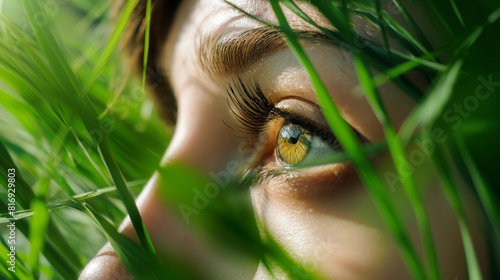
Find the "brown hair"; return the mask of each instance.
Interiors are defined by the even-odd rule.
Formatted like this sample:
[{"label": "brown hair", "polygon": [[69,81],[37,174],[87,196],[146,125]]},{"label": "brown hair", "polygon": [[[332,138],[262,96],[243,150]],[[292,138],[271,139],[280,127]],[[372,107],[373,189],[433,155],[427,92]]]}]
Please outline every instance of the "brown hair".
[{"label": "brown hair", "polygon": [[[175,123],[177,111],[177,104],[165,72],[162,68],[159,60],[161,56],[161,52],[176,12],[181,0],[151,0],[151,6],[150,41],[146,73],[146,82],[159,108],[160,113],[163,118],[169,122]],[[147,0],[139,0],[135,7],[127,26],[124,35],[122,39],[122,43],[125,49],[130,56],[133,68],[139,73],[142,73],[143,67],[144,46],[146,25],[146,14]],[[116,11],[121,11],[127,0],[116,0]]]}]

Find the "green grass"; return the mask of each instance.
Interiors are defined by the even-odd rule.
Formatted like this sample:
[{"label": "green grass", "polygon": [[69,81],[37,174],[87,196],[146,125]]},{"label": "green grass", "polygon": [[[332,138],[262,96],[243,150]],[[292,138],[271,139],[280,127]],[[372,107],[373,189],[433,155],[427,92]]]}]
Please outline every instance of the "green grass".
[{"label": "green grass", "polygon": [[[205,279],[175,255],[157,256],[133,199],[155,171],[161,175],[165,199],[174,205],[190,201],[192,190],[205,185],[210,179],[187,166],[173,164],[163,168],[158,166],[170,137],[158,116],[150,111],[151,102],[144,93],[150,36],[151,0],[147,0],[142,79],[130,79],[129,67],[118,54],[118,45],[137,0],[128,0],[114,23],[108,18],[109,2],[93,0],[75,0],[58,6],[56,10],[49,10],[44,1],[32,0],[0,0],[0,198],[0,219],[2,227],[9,222],[7,169],[16,169],[17,262],[15,275],[6,270],[8,247],[3,228],[0,249],[0,277],[12,279],[74,279],[105,241],[110,241],[127,268],[139,279]],[[465,180],[487,218],[483,234],[491,250],[491,264],[500,258],[500,193],[497,161],[500,154],[500,118],[497,113],[500,96],[492,87],[491,95],[477,110],[462,118],[460,127],[456,128],[442,117],[455,104],[464,104],[484,78],[500,81],[498,66],[500,59],[498,31],[500,26],[500,5],[494,1],[476,1],[473,6],[466,1],[420,1],[428,7],[428,17],[451,40],[447,45],[433,47],[404,1],[394,1],[406,24],[397,23],[391,14],[383,10],[384,1],[311,1],[337,29],[332,30],[316,23],[291,0],[272,0],[271,5],[278,19],[276,23],[265,22],[250,14],[248,16],[279,29],[298,60],[307,71],[326,119],[345,149],[344,153],[305,163],[302,167],[348,160],[352,161],[402,255],[406,265],[415,279],[441,279],[435,244],[423,202],[421,187],[414,178],[400,180],[417,222],[421,245],[413,244],[393,201],[387,184],[370,161],[371,155],[387,150],[396,164],[398,174],[402,179],[409,162],[405,150],[415,138],[432,140],[433,129],[441,128],[450,136],[444,144],[439,144],[430,156],[442,189],[456,215],[462,237],[470,279],[483,279],[471,234],[462,195],[457,186]],[[294,33],[283,14],[283,9],[289,9],[351,53],[361,87],[384,129],[386,142],[363,145],[351,127],[347,124],[301,45],[303,38]],[[224,245],[260,261],[267,267],[276,262],[288,275],[306,275],[308,279],[325,279],[294,260],[276,241],[261,242],[247,193],[235,177],[234,186],[221,195],[192,222],[197,232],[214,243],[224,240]],[[418,104],[398,132],[391,123],[379,94],[379,87],[390,80]],[[351,23],[354,14],[380,28],[383,45],[366,42],[366,47],[360,49],[355,42],[356,33]],[[137,243],[117,232],[117,225],[128,214],[139,239]],[[412,70],[421,72],[431,85],[423,90],[404,74]],[[489,277],[493,279],[500,275],[500,270],[492,266]]]},{"label": "green grass", "polygon": [[[272,1],[273,8],[278,18],[287,42],[309,74],[313,85],[316,91],[320,106],[325,115],[327,121],[347,153],[350,155],[358,170],[364,183],[368,186],[377,207],[384,220],[397,241],[406,260],[409,268],[417,279],[425,279],[422,265],[419,261],[415,251],[412,247],[402,222],[393,204],[381,179],[376,172],[366,155],[362,153],[361,147],[361,143],[354,131],[341,116],[339,111],[331,98],[329,93],[312,64],[307,57],[298,40],[292,31],[277,1]],[[328,7],[320,6],[329,12],[330,17],[341,18],[340,11],[331,6]],[[331,23],[339,27],[340,31],[342,25],[347,28],[348,23],[340,24]],[[322,3],[312,3],[314,4],[322,5]],[[348,36],[353,37],[350,33]]]}]

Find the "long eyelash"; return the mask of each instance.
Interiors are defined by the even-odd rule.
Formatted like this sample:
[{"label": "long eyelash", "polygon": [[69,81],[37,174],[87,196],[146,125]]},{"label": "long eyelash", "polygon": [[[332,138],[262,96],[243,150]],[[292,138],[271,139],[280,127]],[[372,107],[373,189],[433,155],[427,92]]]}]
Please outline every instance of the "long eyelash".
[{"label": "long eyelash", "polygon": [[[270,121],[271,120],[276,117],[277,110],[274,106],[264,95],[258,84],[254,83],[251,87],[247,87],[240,78],[239,78],[231,83],[227,92],[229,97],[228,104],[230,109],[237,121],[238,127],[233,129],[242,133],[246,136],[257,137],[267,128]],[[235,109],[230,105],[234,105]]]},{"label": "long eyelash", "polygon": [[239,181],[239,185],[241,188],[248,189],[255,185],[257,185],[281,175],[289,172],[289,170],[283,169],[272,169],[265,166],[260,165],[256,165],[248,169],[248,170],[242,177]]}]

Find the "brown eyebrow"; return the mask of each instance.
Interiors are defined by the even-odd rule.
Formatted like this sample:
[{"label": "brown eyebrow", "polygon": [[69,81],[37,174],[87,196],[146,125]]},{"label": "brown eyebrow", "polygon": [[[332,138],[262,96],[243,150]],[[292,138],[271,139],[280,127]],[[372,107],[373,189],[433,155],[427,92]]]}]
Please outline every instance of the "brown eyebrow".
[{"label": "brown eyebrow", "polygon": [[[280,31],[273,27],[266,26],[253,29],[234,35],[223,35],[218,37],[208,36],[202,38],[200,42],[199,53],[200,62],[204,71],[211,77],[223,77],[231,75],[236,75],[243,71],[252,64],[260,60],[266,55],[270,54],[286,47],[286,42]],[[300,37],[315,41],[324,41],[332,43],[334,42],[324,34],[319,31],[313,30],[301,30],[296,30]]]}]

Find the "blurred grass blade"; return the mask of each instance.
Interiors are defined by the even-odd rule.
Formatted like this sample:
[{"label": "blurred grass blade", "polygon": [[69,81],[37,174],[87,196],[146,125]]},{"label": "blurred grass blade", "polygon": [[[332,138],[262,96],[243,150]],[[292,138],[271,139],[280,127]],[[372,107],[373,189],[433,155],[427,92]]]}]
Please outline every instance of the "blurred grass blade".
[{"label": "blurred grass blade", "polygon": [[0,67],[0,78],[4,81],[19,93],[32,107],[36,109],[40,116],[49,126],[55,130],[62,125],[60,121],[48,105],[44,100],[40,98],[35,89],[33,88],[17,75],[6,69]]},{"label": "blurred grass blade", "polygon": [[381,7],[381,0],[374,0],[375,4],[377,16],[378,21],[377,22],[380,30],[381,30],[384,46],[386,50],[389,62],[393,60],[392,55],[392,54],[389,43],[389,38],[387,33],[386,26],[383,15]]},{"label": "blurred grass blade", "polygon": [[[55,210],[68,207],[77,208],[78,204],[75,204],[75,200],[79,201],[84,202],[88,200],[110,194],[111,193],[116,192],[116,187],[112,186],[110,187],[102,188],[97,190],[84,193],[77,194],[73,194],[71,198],[55,202],[47,203],[47,207],[49,212]],[[24,209],[14,212],[17,220],[25,219],[34,215],[34,209]],[[68,194],[74,193],[64,180],[65,185],[60,181],[65,179],[57,174],[52,174],[57,177],[54,179],[59,182],[66,190],[69,189]],[[144,186],[147,181],[143,180],[128,182],[128,186],[131,188],[133,187]],[[0,224],[4,224],[8,222],[9,213],[0,213]]]},{"label": "blurred grass blade", "polygon": [[[330,18],[340,13],[333,13],[328,10],[328,5],[324,6],[318,6],[319,10],[331,21],[333,27],[344,26],[336,31],[330,30],[316,23],[305,13],[298,7],[296,3],[290,0],[281,0],[283,4],[306,22],[317,28],[326,35],[341,48],[349,54],[357,54],[370,62],[373,67],[379,71],[384,72],[389,68],[393,67],[392,64],[400,62],[412,61],[414,57],[392,50],[389,55],[386,49],[374,44],[360,36],[353,36],[352,32],[348,31],[350,27],[339,18]],[[417,101],[421,99],[422,94],[420,89],[414,85],[415,84],[404,76],[396,76],[392,81],[413,99]],[[427,61],[421,63],[431,70],[434,64]],[[426,69],[419,69],[428,75],[433,75],[433,73],[427,73]],[[403,40],[407,37],[411,40],[411,36],[409,35],[404,38],[399,39]],[[318,2],[318,5],[324,5],[324,3]],[[415,45],[418,45],[418,42],[411,42]],[[360,44],[365,47],[359,47]],[[357,41],[361,39],[361,43]],[[281,27],[276,28],[281,29]]]},{"label": "blurred grass blade", "polygon": [[452,5],[453,11],[454,11],[457,18],[462,26],[463,27],[465,27],[465,24],[462,16],[460,10],[459,10],[457,5],[455,1],[456,0],[449,0],[450,2],[451,7]]},{"label": "blurred grass blade", "polygon": [[477,165],[474,161],[463,139],[458,133],[454,133],[454,138],[457,144],[457,146],[464,161],[470,175],[474,183],[475,188],[480,200],[483,207],[489,219],[488,219],[493,229],[494,235],[496,238],[499,245],[500,243],[500,204],[496,195],[490,185],[488,185],[481,173]]},{"label": "blurred grass blade", "polygon": [[405,175],[409,169],[410,163],[406,157],[404,149],[397,135],[396,131],[389,118],[384,105],[370,74],[370,71],[365,63],[359,56],[354,56],[354,65],[360,81],[364,89],[365,95],[376,115],[382,125],[391,156],[399,176],[405,192],[413,209],[417,222],[418,228],[424,249],[424,254],[427,265],[429,271],[428,275],[429,279],[437,280],[441,279],[440,275],[436,252],[430,228],[430,224],[426,210],[422,198],[412,175],[406,177]]},{"label": "blurred grass blade", "polygon": [[395,79],[397,77],[405,74],[419,66],[429,67],[437,71],[445,71],[447,67],[441,64],[428,61],[427,59],[436,56],[443,51],[437,51],[421,57],[415,57],[411,60],[403,63],[392,68],[383,73],[379,74],[373,78],[375,86],[379,87],[380,86]]},{"label": "blurred grass blade", "polygon": [[[112,225],[96,211],[92,209],[87,205],[81,204],[83,211],[89,215],[105,234],[112,245],[117,255],[131,273],[139,280],[151,280],[156,279],[160,280],[165,279],[176,279],[180,280],[187,279],[204,279],[195,272],[193,271],[188,271],[182,266],[174,266],[175,263],[172,259],[168,266],[161,262],[157,257],[150,254],[126,236],[117,232],[113,225]],[[125,272],[116,272],[122,274],[122,278]]]},{"label": "blurred grass blade", "polygon": [[[49,241],[42,250],[47,259],[58,272],[66,278],[74,278],[77,273],[77,269],[82,265],[74,250],[66,241],[63,237],[58,228],[49,220],[48,225],[48,232],[50,233],[47,237]],[[21,209],[28,209],[31,201],[35,200],[35,194],[23,178],[21,174],[18,170],[20,170],[14,163],[10,155],[1,141],[0,142],[0,166],[5,170],[12,168],[16,169],[16,198],[19,198],[15,201],[21,206]],[[24,236],[29,237],[30,233],[28,223],[25,221],[17,220],[16,224],[17,228],[21,231]],[[7,182],[6,173],[2,173],[2,181]],[[0,205],[3,209],[7,209],[7,205],[2,202]],[[61,256],[61,252],[64,252],[64,257]],[[2,183],[1,186],[8,186]]]},{"label": "blurred grass blade", "polygon": [[427,53],[430,51],[432,51],[432,47],[426,36],[423,33],[414,20],[403,6],[400,0],[393,0],[397,7],[400,12],[417,36],[419,40],[423,43],[425,47],[424,52]]},{"label": "blurred grass blade", "polygon": [[[294,166],[290,169],[297,169],[328,164],[336,163],[340,163],[353,160],[348,154],[343,152],[333,153],[335,154],[323,156],[309,160],[305,160]],[[378,142],[362,147],[363,152],[367,157],[371,157],[376,155],[382,152],[387,150],[387,144],[384,140],[383,142]]]},{"label": "blurred grass blade", "polygon": [[29,279],[30,277],[28,270],[25,266],[23,258],[16,253],[15,273],[7,269],[10,267],[10,256],[11,252],[10,247],[13,245],[8,244],[4,237],[0,235],[0,261],[2,262],[0,266],[0,277],[3,275],[10,275],[11,280],[18,279],[24,280],[25,279]]},{"label": "blurred grass blade", "polygon": [[30,234],[29,238],[31,251],[28,259],[28,263],[31,269],[32,274],[34,278],[39,278],[39,265],[40,254],[44,246],[45,241],[45,237],[47,230],[49,220],[49,216],[47,207],[42,199],[34,199],[31,205],[32,210],[33,208],[34,214],[30,220]]},{"label": "blurred grass blade", "polygon": [[400,130],[400,134],[403,140],[404,141],[408,141],[416,128],[420,124],[428,126],[435,122],[436,119],[440,116],[448,102],[453,92],[454,87],[457,80],[458,79],[463,62],[463,60],[458,60],[449,67],[446,71],[441,73],[437,80],[438,81],[431,91],[423,101],[411,114],[404,122]]},{"label": "blurred grass blade", "polygon": [[[466,215],[457,188],[452,176],[453,173],[451,169],[453,165],[448,162],[443,151],[443,147],[435,148],[435,152],[430,156],[436,169],[437,174],[449,203],[451,206],[457,217],[464,247],[469,279],[474,280],[478,280],[483,279],[481,273],[479,263],[474,248],[469,226],[466,219]],[[428,139],[431,139],[430,133],[427,129],[421,134]]]},{"label": "blurred grass blade", "polygon": [[[341,116],[339,111],[330,96],[327,89],[298,41],[295,34],[290,27],[282,11],[278,1],[271,1],[271,4],[280,24],[286,41],[296,57],[308,72],[321,108],[332,130],[338,138],[343,147],[352,158],[360,174],[363,181],[368,188],[371,194],[375,204],[387,226],[395,238],[405,261],[409,269],[416,279],[425,279],[423,267],[409,239],[405,228],[382,182],[368,159],[362,151],[360,141],[352,129]],[[333,5],[320,1],[310,1],[316,6],[322,10],[334,26],[337,26],[342,34],[346,37],[350,36],[347,31],[350,28],[348,23],[339,21],[342,17],[339,11],[334,9]]]},{"label": "blurred grass blade", "polygon": [[143,58],[143,66],[142,79],[142,83],[143,91],[146,85],[146,76],[148,59],[149,49],[150,40],[151,18],[151,0],[147,0],[146,5],[146,14],[145,19],[146,23],[144,47]]},{"label": "blurred grass blade", "polygon": [[463,65],[465,55],[469,49],[476,41],[480,36],[485,26],[479,26],[469,33],[469,34],[455,51],[446,71],[442,72],[436,79],[436,83],[419,106],[411,114],[405,121],[400,130],[400,135],[404,141],[408,140],[418,125],[421,124],[425,126],[432,126],[433,124],[443,112],[451,97],[457,81],[460,75],[460,71]]},{"label": "blurred grass blade", "polygon": [[98,78],[106,64],[107,64],[112,54],[115,50],[117,46],[131,16],[139,0],[128,0],[123,8],[117,21],[114,29],[112,34],[105,47],[100,58],[90,76],[85,86],[85,89],[89,88],[95,81]]},{"label": "blurred grass blade", "polygon": [[[75,100],[72,94],[76,94],[76,101],[79,106],[75,104],[75,108],[81,108],[80,115],[88,131],[95,129],[99,129],[97,122],[97,115],[88,97],[84,92],[65,58],[64,59],[62,50],[48,24],[50,22],[47,18],[39,1],[23,0],[24,5],[31,23],[33,29],[40,45],[55,73],[57,73],[61,82],[65,88],[68,100]],[[128,189],[120,169],[111,152],[105,136],[99,141],[95,137],[93,140],[99,151],[117,188],[119,194],[126,208],[138,237],[140,243],[150,254],[155,255],[155,251],[133,198]],[[40,26],[39,21],[44,18],[47,26]],[[124,22],[123,29],[126,23]]]},{"label": "blurred grass blade", "polygon": [[[224,186],[219,186],[205,175],[194,169],[185,165],[172,162],[158,170],[160,177],[161,186],[160,190],[164,200],[170,205],[178,205],[179,209],[183,206],[190,207],[194,194],[203,192],[206,185],[215,185],[220,187],[217,197],[209,200],[206,206],[195,213],[181,217],[200,235],[213,242],[217,245],[225,246],[231,250],[262,261],[267,258],[281,268],[293,279],[301,279],[322,280],[326,280],[322,275],[300,264],[295,260],[274,240],[272,235],[266,232],[259,232],[253,211],[246,191],[242,189],[237,182],[230,182]],[[263,233],[266,237],[266,242],[260,240]]]}]

